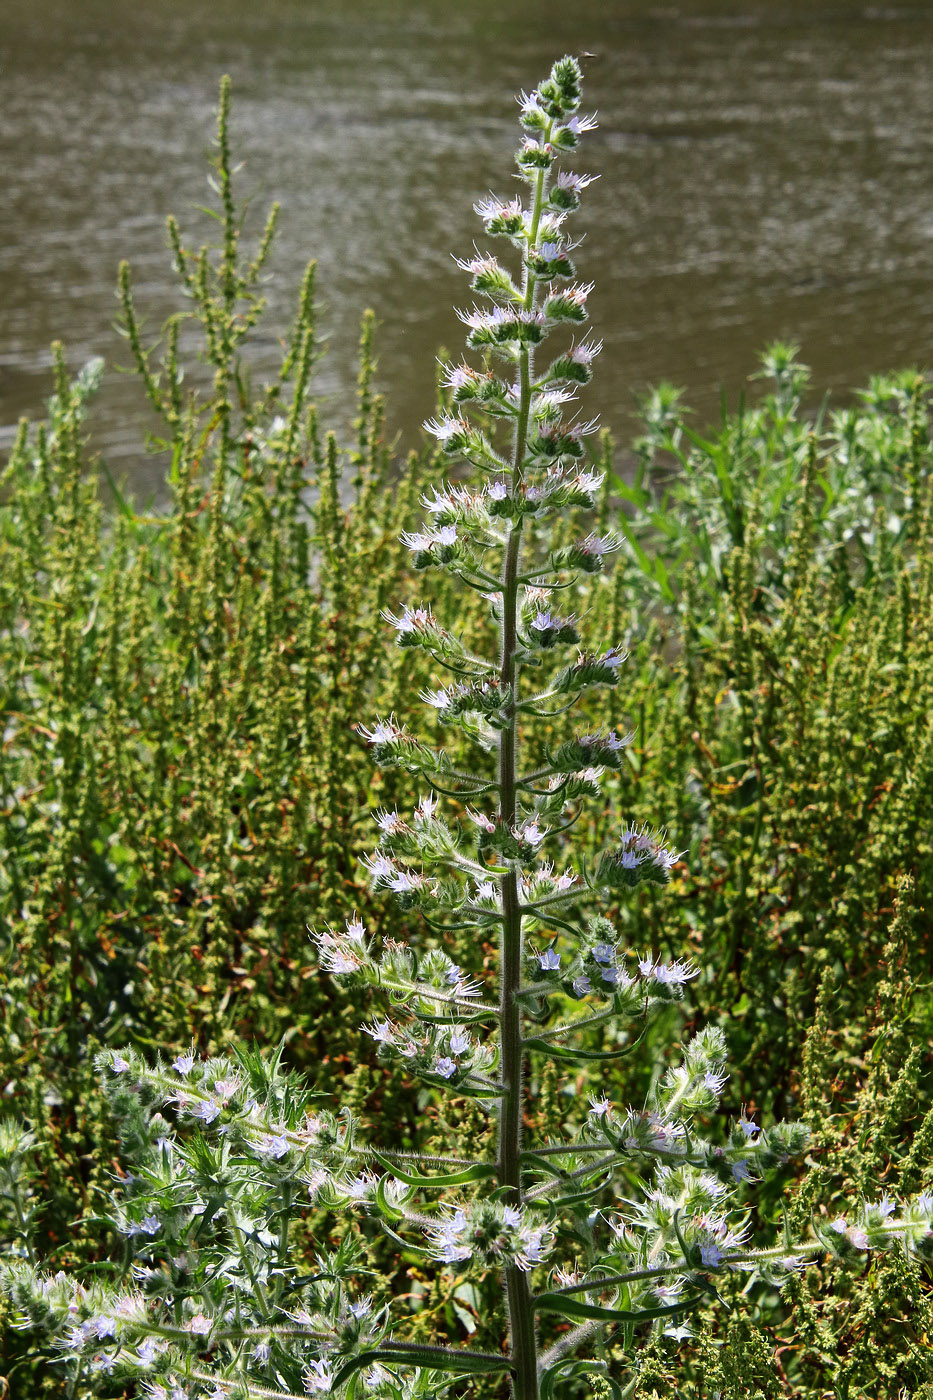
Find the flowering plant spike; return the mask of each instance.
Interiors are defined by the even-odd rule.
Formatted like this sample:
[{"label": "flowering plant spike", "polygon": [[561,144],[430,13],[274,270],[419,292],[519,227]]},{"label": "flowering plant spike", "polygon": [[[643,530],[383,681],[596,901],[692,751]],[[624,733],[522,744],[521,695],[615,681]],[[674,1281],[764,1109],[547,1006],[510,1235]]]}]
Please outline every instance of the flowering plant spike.
[{"label": "flowering plant spike", "polygon": [[[679,858],[662,833],[628,823],[589,868],[572,864],[565,839],[579,804],[598,793],[602,773],[620,768],[632,735],[588,726],[536,751],[535,723],[572,710],[590,693],[619,684],[624,651],[583,647],[577,619],[560,606],[576,574],[597,572],[618,546],[614,536],[554,534],[555,519],[593,507],[603,479],[586,461],[585,440],[596,425],[569,414],[601,347],[584,333],[590,285],[579,281],[567,224],[591,178],[560,166],[596,122],[580,113],[581,69],[566,56],[521,104],[522,143],[516,158],[526,196],[477,204],[486,233],[513,253],[512,270],[487,252],[463,261],[478,302],[460,314],[483,361],[446,370],[450,409],[428,424],[457,476],[423,502],[430,522],[404,537],[417,570],[447,569],[486,602],[495,638],[487,656],[477,654],[421,604],[385,613],[400,646],[425,648],[446,674],[422,699],[477,757],[468,765],[421,740],[391,714],[360,728],[377,761],[417,776],[425,791],[412,815],[378,811],[379,842],[365,861],[375,889],[391,892],[439,932],[456,929],[499,944],[498,994],[440,950],[421,951],[389,939],[378,949],[360,918],[315,932],[320,964],[338,983],[370,989],[383,1001],[364,1028],[380,1053],[435,1090],[472,1098],[489,1116],[489,1152],[475,1157],[430,1157],[364,1144],[350,1110],[321,1108],[280,1061],[252,1050],[201,1061],[193,1051],[151,1066],[133,1050],[102,1052],[99,1065],[134,1169],[113,1188],[112,1224],[126,1242],[123,1267],[88,1284],[42,1272],[29,1239],[38,1201],[22,1134],[0,1135],[3,1197],[14,1205],[16,1247],[0,1274],[21,1323],[56,1338],[71,1395],[110,1394],[116,1379],[154,1400],[287,1400],[325,1394],[347,1400],[429,1400],[488,1377],[518,1400],[560,1400],[593,1384],[620,1400],[637,1386],[640,1341],[651,1328],[682,1338],[690,1312],[732,1271],[776,1285],[812,1256],[858,1259],[867,1250],[894,1246],[933,1258],[932,1197],[871,1203],[814,1228],[813,1238],[752,1246],[742,1192],[805,1148],[808,1130],[795,1122],[763,1127],[742,1111],[725,1131],[705,1133],[727,1084],[725,1036],[710,1026],[690,1038],[642,1108],[620,1108],[594,1095],[588,1112],[569,1110],[566,1133],[539,1141],[523,1137],[530,1057],[581,1070],[634,1049],[652,1010],[679,999],[696,968],[622,948],[611,920],[588,912],[601,894],[616,900],[645,882],[664,886]],[[441,1271],[501,1271],[507,1316],[499,1349],[431,1345],[410,1334],[381,1298],[359,1293],[365,1250],[352,1231],[308,1268],[289,1226],[308,1212],[359,1210],[377,1218],[391,1238]],[[603,1050],[579,1047],[594,1028],[603,1031]]]}]

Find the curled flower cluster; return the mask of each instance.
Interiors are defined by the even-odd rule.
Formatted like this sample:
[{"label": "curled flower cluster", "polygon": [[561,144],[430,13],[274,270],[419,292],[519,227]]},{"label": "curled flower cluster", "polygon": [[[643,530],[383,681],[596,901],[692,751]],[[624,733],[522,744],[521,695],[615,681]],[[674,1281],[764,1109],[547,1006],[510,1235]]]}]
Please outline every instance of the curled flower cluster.
[{"label": "curled flower cluster", "polygon": [[462,1264],[469,1260],[501,1267],[512,1264],[525,1273],[545,1262],[554,1241],[554,1232],[546,1225],[531,1223],[526,1211],[491,1201],[474,1201],[462,1206],[449,1207],[438,1220],[424,1228],[433,1257],[443,1263]]}]

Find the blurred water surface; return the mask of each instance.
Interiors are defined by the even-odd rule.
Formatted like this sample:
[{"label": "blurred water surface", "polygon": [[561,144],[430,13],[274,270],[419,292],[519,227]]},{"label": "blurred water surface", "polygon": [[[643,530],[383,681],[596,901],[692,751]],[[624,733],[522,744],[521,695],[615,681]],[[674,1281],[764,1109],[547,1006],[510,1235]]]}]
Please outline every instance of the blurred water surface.
[{"label": "blurred water surface", "polygon": [[[125,365],[126,350],[113,328],[115,264],[130,256],[151,331],[179,304],[164,240],[164,214],[175,211],[191,243],[214,236],[199,207],[210,199],[205,180],[218,76],[232,74],[240,192],[252,196],[254,225],[272,198],[284,206],[265,338],[258,348],[257,373],[270,363],[308,257],[318,257],[329,347],[317,384],[339,420],[350,416],[358,316],[369,305],[380,319],[380,379],[390,398],[390,422],[409,446],[430,408],[437,347],[460,348],[463,331],[451,308],[469,300],[450,252],[465,254],[482,232],[471,205],[489,189],[510,193],[517,90],[532,86],[562,52],[586,52],[587,106],[599,109],[600,130],[588,138],[578,167],[600,174],[579,217],[581,273],[596,280],[592,325],[607,347],[586,408],[626,435],[635,394],[663,377],[685,385],[701,417],[714,414],[723,383],[734,400],[768,338],[794,338],[825,388],[856,387],[870,372],[931,361],[933,83],[933,5],[721,0],[658,4],[640,0],[469,0],[345,0],[341,8],[314,0],[157,0],[2,0],[0,13],[0,432],[7,436],[19,413],[38,413],[49,390],[49,341],[62,337],[75,366],[94,353]],[[137,382],[111,368],[94,414],[94,442],[142,498],[155,491],[163,466],[139,451],[145,411]]]}]

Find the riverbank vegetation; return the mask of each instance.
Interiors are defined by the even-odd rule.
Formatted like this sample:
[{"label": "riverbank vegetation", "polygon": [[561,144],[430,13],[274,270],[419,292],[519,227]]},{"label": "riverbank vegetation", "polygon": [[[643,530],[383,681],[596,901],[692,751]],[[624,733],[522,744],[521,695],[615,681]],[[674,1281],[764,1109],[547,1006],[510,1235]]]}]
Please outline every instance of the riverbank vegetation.
[{"label": "riverbank vegetation", "polygon": [[[217,168],[223,238],[218,249],[190,247],[174,221],[168,231],[183,298],[154,350],[135,311],[131,270],[120,270],[123,328],[142,391],[158,416],[168,504],[147,513],[102,484],[85,440],[97,368],[70,379],[61,351],[46,422],[22,426],[4,474],[0,510],[0,668],[5,710],[0,775],[2,951],[2,1235],[5,1253],[98,1280],[131,1262],[108,1205],[128,1145],[94,1065],[99,1053],[220,1056],[255,1042],[357,1116],[368,1140],[431,1155],[475,1158],[487,1128],[474,1098],[416,1085],[359,1027],[369,1011],[318,968],[307,933],[360,917],[373,935],[429,948],[438,942],[418,913],[373,890],[360,859],[372,845],[372,810],[412,810],[425,782],[403,768],[374,771],[361,721],[410,712],[412,696],[437,684],[425,651],[387,646],[384,612],[419,600],[424,584],[399,536],[452,474],[448,456],[432,447],[398,461],[378,388],[374,319],[363,318],[356,417],[348,430],[316,410],[313,373],[321,352],[312,264],[305,278],[277,377],[260,386],[248,374],[275,214],[252,255],[243,254],[223,119]],[[588,911],[611,917],[622,945],[666,964],[695,963],[684,1000],[661,1011],[630,1058],[581,1061],[568,1081],[546,1057],[534,1063],[526,1109],[528,1133],[556,1134],[586,1118],[587,1095],[642,1105],[693,1033],[714,1027],[729,1044],[729,1108],[764,1122],[803,1117],[813,1134],[806,1155],[754,1196],[755,1219],[793,1234],[866,1203],[932,1189],[930,910],[933,899],[933,504],[928,383],[915,371],[879,376],[844,405],[813,408],[814,389],[794,347],[775,344],[764,353],[749,400],[701,431],[670,385],[646,397],[633,470],[622,474],[611,438],[592,439],[599,498],[535,526],[556,558],[590,533],[622,537],[611,570],[578,573],[562,604],[592,652],[621,644],[630,653],[619,684],[585,699],[589,728],[634,733],[574,826],[575,860],[593,865],[620,821],[665,827],[680,856],[665,889],[649,883]],[[907,1252],[853,1250],[851,1259],[813,1266],[743,1295],[744,1275],[723,1273],[690,1319],[691,1337],[652,1332],[632,1381],[636,1397],[895,1397],[932,1395],[930,1266]],[[478,1266],[466,1280],[404,1253],[368,1224],[320,1214],[288,1242],[292,1266],[313,1271],[315,1249],[361,1248],[354,1267],[400,1301],[414,1341],[500,1350],[503,1308],[496,1271]],[[11,1396],[64,1394],[64,1367],[42,1358],[42,1316],[13,1291],[4,1303],[3,1363]],[[433,613],[479,652],[488,608],[455,574],[431,574]],[[495,946],[469,927],[443,935],[443,952],[476,974],[495,967]],[[442,738],[453,769],[470,771],[470,736],[455,729]],[[599,1373],[565,1379],[561,1396],[611,1394]],[[85,1394],[136,1395],[126,1376],[99,1374]],[[580,725],[556,713],[542,739],[553,753]],[[592,1056],[617,1045],[599,1023],[581,1041]],[[493,1374],[472,1393],[505,1394]],[[441,419],[455,389],[439,390]]]}]

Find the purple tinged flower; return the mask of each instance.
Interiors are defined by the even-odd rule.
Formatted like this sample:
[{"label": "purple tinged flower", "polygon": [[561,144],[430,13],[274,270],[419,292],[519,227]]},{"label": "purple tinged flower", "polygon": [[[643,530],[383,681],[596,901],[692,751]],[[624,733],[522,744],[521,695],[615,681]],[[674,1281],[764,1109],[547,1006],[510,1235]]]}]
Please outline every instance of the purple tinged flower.
[{"label": "purple tinged flower", "polygon": [[599,1118],[605,1117],[611,1107],[609,1099],[605,1097],[599,1099],[592,1097],[589,1099],[590,1107],[590,1115]]},{"label": "purple tinged flower", "polygon": [[698,969],[688,962],[676,961],[670,964],[657,963],[652,970],[652,975],[657,982],[666,985],[680,985],[685,983],[698,975]]},{"label": "purple tinged flower", "polygon": [[559,969],[561,961],[561,956],[552,948],[545,952],[537,955],[539,964],[542,971],[555,971]]},{"label": "purple tinged flower", "polygon": [[395,1040],[395,1028],[387,1018],[381,1021],[374,1021],[373,1027],[364,1025],[360,1028],[378,1043],[389,1045],[393,1044]]},{"label": "purple tinged flower", "polygon": [[211,1097],[207,1099],[199,1101],[192,1110],[192,1115],[207,1124],[212,1123],[219,1115],[221,1111],[221,1105],[215,1098]]},{"label": "purple tinged flower", "polygon": [[555,181],[556,187],[578,193],[599,178],[599,176],[579,173],[562,169],[557,175]]},{"label": "purple tinged flower", "polygon": [[173,1062],[172,1067],[178,1073],[186,1077],[194,1066],[194,1054],[188,1053],[177,1057]]},{"label": "purple tinged flower", "polygon": [[514,829],[514,834],[518,840],[533,847],[539,846],[545,840],[546,830],[540,828],[536,820],[530,820],[525,822],[520,826]]},{"label": "purple tinged flower", "polygon": [[271,1345],[267,1342],[259,1342],[254,1347],[252,1351],[252,1359],[259,1364],[264,1365],[269,1361],[271,1354]]},{"label": "purple tinged flower", "polygon": [[586,341],[572,347],[568,353],[568,359],[587,368],[601,351],[603,342]]},{"label": "purple tinged flower", "polygon": [[435,1072],[444,1078],[449,1080],[457,1071],[457,1066],[454,1060],[447,1056],[439,1058],[436,1062],[435,1067]]},{"label": "purple tinged flower", "polygon": [[466,365],[446,367],[443,382],[444,387],[456,390],[472,386],[479,382],[480,376],[476,370]]},{"label": "purple tinged flower", "polygon": [[278,1160],[285,1156],[291,1149],[291,1144],[286,1136],[279,1134],[264,1134],[258,1145],[261,1153],[274,1159]]},{"label": "purple tinged flower", "polygon": [[559,295],[565,299],[578,306],[584,306],[589,294],[594,289],[594,283],[590,282],[585,284],[580,283],[576,283],[562,289]]},{"label": "purple tinged flower", "polygon": [[324,1361],[320,1360],[310,1362],[303,1378],[306,1390],[310,1393],[330,1393],[332,1386],[332,1375]]},{"label": "purple tinged flower", "polygon": [[621,541],[615,535],[598,536],[592,533],[580,542],[577,547],[583,554],[599,557],[607,555],[621,548]]},{"label": "purple tinged flower", "polygon": [[513,218],[523,215],[522,201],[517,197],[507,202],[503,202],[493,197],[474,203],[474,210],[486,223],[498,218]]},{"label": "purple tinged flower", "polygon": [[608,965],[614,962],[615,956],[615,950],[614,946],[604,942],[595,945],[592,951],[592,955],[595,961],[603,965]]},{"label": "purple tinged flower", "polygon": [[501,501],[507,498],[508,492],[508,487],[506,482],[498,480],[489,484],[486,489],[489,499],[496,501]]},{"label": "purple tinged flower", "polygon": [[721,1262],[723,1258],[723,1252],[716,1244],[710,1243],[700,1245],[700,1250],[701,1260],[704,1265],[711,1268],[716,1268]]},{"label": "purple tinged flower", "polygon": [[445,709],[449,706],[451,698],[451,694],[447,689],[440,688],[434,692],[424,691],[420,692],[420,697],[424,703],[440,711]]},{"label": "purple tinged flower", "polygon": [[404,731],[400,728],[391,719],[387,721],[377,721],[371,730],[362,725],[357,726],[359,732],[371,745],[378,745],[392,743],[402,737]]},{"label": "purple tinged flower", "polygon": [[[596,113],[585,116],[572,116],[565,124],[566,128],[577,136],[597,129]],[[589,182],[593,177],[583,176],[579,179]]]},{"label": "purple tinged flower", "polygon": [[122,1074],[130,1070],[130,1063],[124,1058],[118,1054],[114,1054],[111,1066],[113,1072]]},{"label": "purple tinged flower", "polygon": [[703,1087],[716,1094],[721,1092],[729,1076],[709,1070],[703,1074]]},{"label": "purple tinged flower", "polygon": [[844,1216],[840,1216],[830,1223],[829,1228],[840,1235],[845,1234],[848,1228],[846,1220]]},{"label": "purple tinged flower", "polygon": [[395,868],[394,862],[380,852],[376,852],[371,856],[362,856],[362,862],[369,870],[373,879],[378,882],[390,880],[394,876]]},{"label": "purple tinged flower", "polygon": [[652,1290],[659,1302],[664,1305],[670,1305],[678,1301],[682,1293],[682,1285],[679,1281],[672,1284],[659,1284],[654,1286]]},{"label": "purple tinged flower", "polygon": [[425,429],[437,438],[440,443],[445,444],[455,437],[469,432],[469,426],[462,419],[448,418],[426,420],[423,425]]},{"label": "purple tinged flower", "polygon": [[752,1121],[744,1115],[738,1121],[738,1127],[747,1139],[755,1139],[761,1130],[759,1125]]},{"label": "purple tinged flower", "polygon": [[161,1223],[158,1216],[154,1213],[146,1216],[139,1222],[139,1231],[153,1237],[161,1228]]},{"label": "purple tinged flower", "polygon": [[205,1336],[210,1333],[212,1325],[211,1321],[203,1312],[199,1312],[185,1324],[185,1328],[193,1335],[198,1336]]},{"label": "purple tinged flower", "polygon": [[151,1337],[147,1337],[138,1345],[135,1355],[138,1364],[142,1366],[150,1366],[155,1359],[159,1350],[159,1346],[155,1338]]},{"label": "purple tinged flower", "polygon": [[519,1269],[525,1272],[529,1271],[536,1265],[542,1263],[551,1244],[553,1237],[549,1235],[545,1226],[526,1227],[520,1231],[520,1249],[515,1256],[515,1262]]},{"label": "purple tinged flower", "polygon": [[398,869],[388,883],[388,889],[393,892],[401,894],[410,893],[424,883],[423,878],[404,869]]}]

